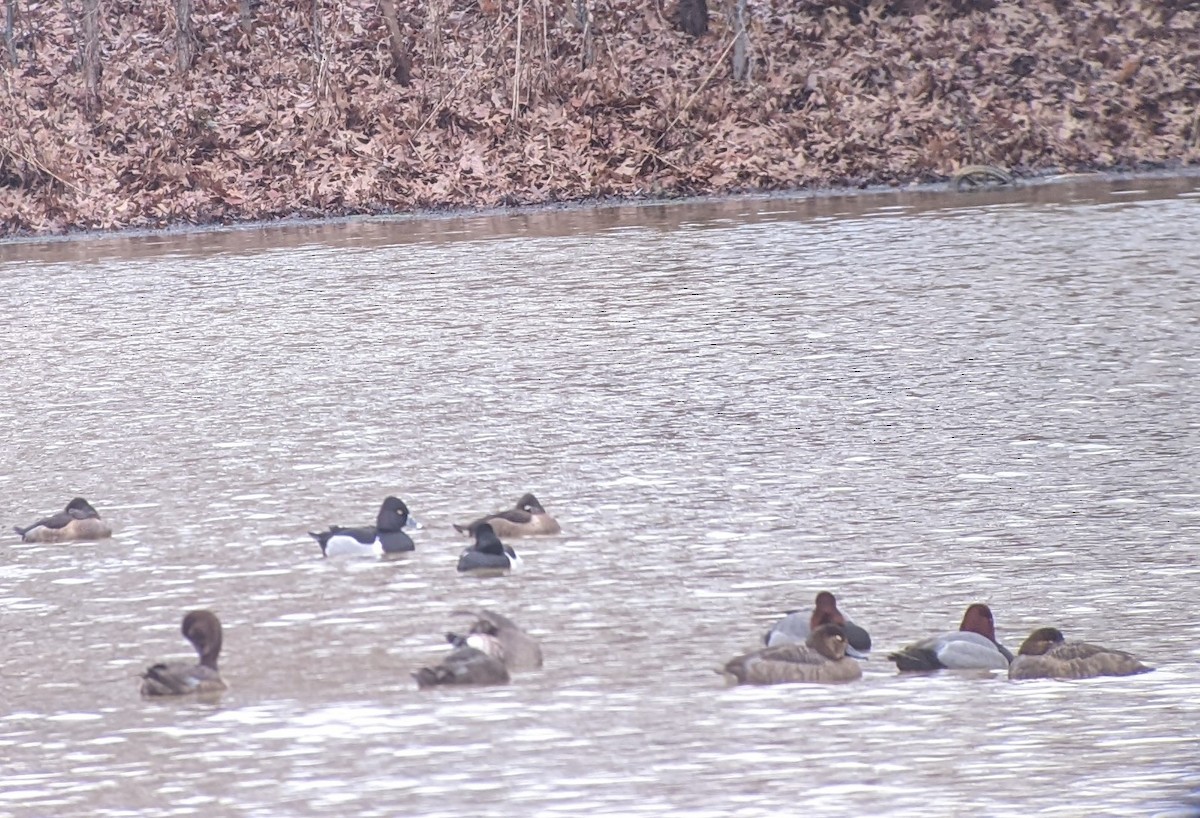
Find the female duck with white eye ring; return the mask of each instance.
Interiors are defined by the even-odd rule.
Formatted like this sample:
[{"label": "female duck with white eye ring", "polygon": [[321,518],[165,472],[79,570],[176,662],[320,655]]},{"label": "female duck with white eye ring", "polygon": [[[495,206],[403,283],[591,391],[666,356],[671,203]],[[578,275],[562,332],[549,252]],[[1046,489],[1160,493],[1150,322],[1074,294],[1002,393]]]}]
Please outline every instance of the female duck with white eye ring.
[{"label": "female duck with white eye ring", "polygon": [[489,523],[477,523],[474,529],[475,543],[469,548],[464,550],[459,557],[457,568],[458,572],[495,572],[515,570],[521,566],[521,560],[513,548],[502,543]]},{"label": "female duck with white eye ring", "polygon": [[484,522],[490,524],[497,535],[506,538],[557,534],[561,532],[561,525],[544,508],[532,493],[526,493],[520,497],[512,508],[482,516],[469,523],[453,524],[456,530],[468,536],[473,535],[476,527]]},{"label": "female duck with white eye ring", "polygon": [[416,545],[406,532],[407,528],[421,529],[421,524],[412,517],[405,503],[397,497],[389,496],[382,503],[374,526],[348,528],[334,525],[324,532],[308,532],[321,546],[324,555],[328,557],[347,556],[379,556],[414,551]]}]

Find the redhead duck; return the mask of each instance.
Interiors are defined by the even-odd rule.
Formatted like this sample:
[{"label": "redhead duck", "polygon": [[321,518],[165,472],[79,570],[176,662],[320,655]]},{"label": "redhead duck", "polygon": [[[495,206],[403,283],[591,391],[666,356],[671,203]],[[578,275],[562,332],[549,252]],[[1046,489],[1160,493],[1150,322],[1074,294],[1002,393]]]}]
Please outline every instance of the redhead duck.
[{"label": "redhead duck", "polygon": [[145,696],[157,696],[213,693],[225,690],[227,686],[220,676],[217,663],[222,644],[222,629],[220,621],[211,611],[198,610],[187,613],[183,619],[181,630],[183,635],[196,649],[199,659],[198,665],[185,662],[169,662],[154,664],[142,674],[141,694]]},{"label": "redhead duck", "polygon": [[734,658],[725,665],[724,670],[737,684],[770,684],[799,682],[818,683],[837,683],[859,679],[862,674],[859,664],[847,655],[848,644],[846,630],[842,625],[829,623],[814,628],[803,645],[792,643],[768,647]]},{"label": "redhead duck", "polygon": [[501,571],[519,568],[521,562],[514,549],[502,543],[489,522],[475,524],[474,529],[475,542],[471,547],[463,551],[456,566],[459,572],[478,571]]},{"label": "redhead duck", "polygon": [[822,591],[816,596],[814,608],[810,616],[801,611],[792,611],[773,626],[763,638],[767,647],[784,644],[803,644],[814,629],[823,624],[837,624],[844,627],[848,643],[847,653],[852,657],[865,659],[871,648],[871,640],[867,631],[851,622],[839,611],[834,595],[827,591]]},{"label": "redhead duck", "polygon": [[1126,676],[1149,672],[1154,669],[1144,665],[1135,657],[1129,653],[1082,642],[1067,642],[1059,629],[1046,627],[1035,630],[1022,644],[1016,657],[1009,667],[1009,679],[1033,679],[1042,678],[1075,679],[1103,676]]},{"label": "redhead duck", "polygon": [[483,516],[469,523],[454,524],[455,529],[468,536],[473,534],[475,527],[482,523],[489,523],[497,535],[508,538],[516,537],[557,534],[561,532],[561,528],[555,519],[547,513],[535,496],[529,492],[519,498],[513,508]]},{"label": "redhead duck", "polygon": [[495,640],[500,645],[506,666],[512,670],[526,670],[542,668],[543,662],[542,650],[538,641],[522,630],[515,622],[501,614],[484,609],[476,610],[459,610],[454,613],[476,617],[466,635],[446,633],[447,640],[458,648],[468,644],[481,647],[471,639],[478,635],[485,636]]},{"label": "redhead duck", "polygon": [[101,519],[99,513],[83,497],[76,497],[69,502],[63,511],[37,521],[25,527],[14,526],[13,530],[26,542],[40,542],[47,543],[83,540],[97,540],[113,536],[111,526],[105,521]]},{"label": "redhead duck", "polygon": [[325,532],[309,532],[310,536],[317,540],[325,556],[378,556],[415,550],[415,543],[403,529],[420,525],[411,517],[405,503],[397,497],[389,496],[383,502],[378,513],[375,525],[355,528],[332,526]]},{"label": "redhead duck", "polygon": [[939,634],[909,645],[888,656],[889,660],[895,662],[899,671],[922,671],[944,669],[1006,669],[1013,659],[1012,653],[996,640],[993,615],[988,606],[979,602],[969,606],[964,614],[958,631]]},{"label": "redhead duck", "polygon": [[487,685],[506,684],[511,680],[503,656],[503,648],[498,639],[482,634],[472,634],[467,639],[468,643],[451,651],[437,666],[421,668],[411,674],[421,689],[444,685]]}]

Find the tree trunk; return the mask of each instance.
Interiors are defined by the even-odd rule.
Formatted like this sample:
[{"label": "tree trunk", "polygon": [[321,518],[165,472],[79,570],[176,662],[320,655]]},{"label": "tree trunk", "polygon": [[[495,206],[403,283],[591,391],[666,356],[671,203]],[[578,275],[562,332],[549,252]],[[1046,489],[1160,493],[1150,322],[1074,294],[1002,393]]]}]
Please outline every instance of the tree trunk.
[{"label": "tree trunk", "polygon": [[737,83],[748,79],[750,71],[749,46],[746,24],[746,0],[736,0],[730,12],[733,31],[737,32],[731,57],[733,78]]},{"label": "tree trunk", "polygon": [[88,108],[95,109],[99,104],[99,82],[101,73],[100,54],[100,0],[83,0],[82,27],[84,38],[82,60]]},{"label": "tree trunk", "polygon": [[238,0],[239,25],[244,35],[248,38],[252,35],[253,25],[251,7],[251,0]]},{"label": "tree trunk", "polygon": [[409,86],[411,82],[411,58],[403,42],[395,5],[393,0],[380,0],[382,11],[389,33],[389,47],[392,59],[392,71],[393,77],[397,83],[403,86]]},{"label": "tree trunk", "polygon": [[582,35],[581,54],[581,67],[586,68],[592,63],[593,55],[591,20],[588,10],[587,0],[575,0],[575,16]]},{"label": "tree trunk", "polygon": [[191,22],[192,0],[175,0],[176,22],[176,38],[177,66],[180,74],[187,74],[192,66],[196,49],[196,41],[192,28]]},{"label": "tree trunk", "polygon": [[706,0],[679,0],[678,8],[679,26],[684,32],[694,37],[699,37],[708,31],[708,12]]},{"label": "tree trunk", "polygon": [[8,57],[11,65],[15,66],[17,62],[17,57],[14,34],[15,20],[17,11],[16,4],[17,0],[6,0],[5,44]]}]

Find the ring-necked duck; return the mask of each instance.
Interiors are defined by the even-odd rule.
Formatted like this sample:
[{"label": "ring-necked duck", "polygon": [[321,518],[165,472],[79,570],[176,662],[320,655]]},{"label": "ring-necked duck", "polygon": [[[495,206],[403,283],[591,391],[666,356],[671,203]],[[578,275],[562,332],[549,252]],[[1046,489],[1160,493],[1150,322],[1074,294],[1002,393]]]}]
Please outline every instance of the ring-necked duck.
[{"label": "ring-necked duck", "polygon": [[26,542],[40,542],[47,543],[80,540],[96,540],[112,537],[112,528],[84,498],[76,497],[69,502],[63,511],[37,521],[25,527],[14,526],[13,530]]},{"label": "ring-necked duck", "polygon": [[498,536],[509,538],[515,537],[558,534],[562,531],[557,521],[547,513],[535,496],[527,492],[516,503],[513,508],[483,516],[469,523],[454,524],[454,528],[463,534],[472,535],[476,526],[485,522],[491,525]]},{"label": "ring-necked duck", "polygon": [[895,662],[899,671],[921,671],[943,669],[1005,669],[1012,661],[1014,655],[996,640],[993,614],[986,604],[976,603],[969,606],[964,614],[958,631],[938,634],[909,645],[889,655],[888,660]]},{"label": "ring-necked duck", "polygon": [[1130,653],[1082,642],[1067,642],[1059,629],[1046,627],[1033,631],[1020,647],[1018,654],[1009,667],[1009,679],[1034,679],[1041,678],[1076,679],[1103,676],[1127,676],[1153,671]]},{"label": "ring-necked duck", "polygon": [[527,670],[541,668],[543,664],[542,650],[538,641],[524,631],[512,620],[501,614],[484,609],[459,610],[454,613],[476,617],[466,635],[446,633],[447,640],[458,648],[468,644],[481,647],[471,641],[474,637],[482,635],[496,640],[502,648],[504,661],[510,670]]},{"label": "ring-necked duck", "polygon": [[847,654],[857,658],[866,658],[871,648],[871,640],[867,631],[847,619],[839,610],[834,595],[827,591],[822,591],[816,596],[814,608],[811,614],[800,611],[791,611],[768,631],[764,638],[765,643],[768,647],[782,644],[803,644],[814,629],[823,624],[837,624],[844,627],[848,643]]},{"label": "ring-necked duck", "polygon": [[222,644],[222,629],[220,621],[211,611],[198,610],[187,613],[183,619],[181,630],[183,635],[196,649],[199,659],[197,664],[182,662],[170,662],[158,663],[148,668],[142,675],[141,694],[149,696],[180,695],[194,693],[214,693],[228,688],[218,672],[217,663]]},{"label": "ring-necked duck", "polygon": [[475,542],[471,547],[463,551],[458,561],[457,570],[461,572],[476,571],[499,571],[517,569],[522,563],[513,548],[502,543],[489,523],[480,523],[474,526]]},{"label": "ring-necked duck", "polygon": [[328,557],[343,556],[378,556],[415,550],[415,543],[403,529],[419,525],[409,515],[409,510],[403,501],[396,497],[390,496],[383,501],[374,526],[351,528],[332,526],[325,532],[308,532],[321,546],[323,554]]},{"label": "ring-necked duck", "polygon": [[804,682],[813,683],[837,683],[860,679],[862,672],[858,662],[847,656],[848,641],[845,629],[839,624],[825,624],[813,629],[804,644],[782,644],[765,648],[734,658],[725,665],[724,672],[738,684],[770,684]]}]

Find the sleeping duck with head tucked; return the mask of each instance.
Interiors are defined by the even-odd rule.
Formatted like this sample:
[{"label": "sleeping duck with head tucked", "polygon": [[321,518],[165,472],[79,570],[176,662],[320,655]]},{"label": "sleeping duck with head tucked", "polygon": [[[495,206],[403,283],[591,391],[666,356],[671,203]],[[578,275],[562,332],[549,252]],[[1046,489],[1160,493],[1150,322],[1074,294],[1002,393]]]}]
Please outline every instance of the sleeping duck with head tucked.
[{"label": "sleeping duck with head tucked", "polygon": [[506,538],[557,534],[561,532],[559,524],[544,508],[533,494],[527,493],[520,497],[512,508],[482,516],[468,523],[454,524],[456,530],[468,536],[473,535],[476,527],[482,523],[488,523],[498,536]]},{"label": "sleeping duck with head tucked", "polygon": [[858,662],[847,655],[848,643],[845,627],[838,624],[824,624],[812,630],[804,644],[787,643],[764,648],[735,658],[726,663],[723,671],[734,683],[761,685],[788,683],[838,683],[861,679],[862,672]]},{"label": "sleeping duck with head tucked", "polygon": [[216,615],[206,610],[196,610],[186,614],[182,622],[181,630],[183,635],[194,647],[198,655],[198,662],[162,662],[151,666],[142,675],[141,692],[143,696],[163,696],[216,693],[225,690],[227,686],[219,674],[217,663],[222,644],[222,626]]},{"label": "sleeping duck with head tucked", "polygon": [[36,521],[25,527],[14,526],[13,530],[26,542],[38,542],[47,543],[104,539],[112,536],[111,526],[101,518],[95,508],[83,497],[76,497],[69,502],[63,511]]},{"label": "sleeping duck with head tucked", "polygon": [[1050,626],[1034,630],[1020,647],[1018,654],[1009,667],[1009,679],[1078,679],[1105,676],[1127,676],[1150,672],[1153,668],[1146,666],[1130,653],[1083,642],[1067,641],[1061,631]]}]

